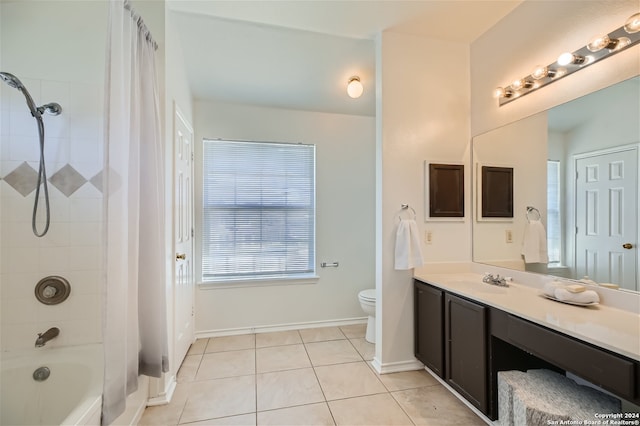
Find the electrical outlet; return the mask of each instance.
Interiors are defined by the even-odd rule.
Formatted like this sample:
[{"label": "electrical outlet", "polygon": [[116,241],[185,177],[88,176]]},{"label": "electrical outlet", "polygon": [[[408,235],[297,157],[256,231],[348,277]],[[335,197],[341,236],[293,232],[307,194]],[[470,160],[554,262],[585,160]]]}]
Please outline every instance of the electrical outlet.
[{"label": "electrical outlet", "polygon": [[513,239],[512,232],[511,230],[505,230],[505,239],[506,243],[513,243]]},{"label": "electrical outlet", "polygon": [[430,230],[426,230],[428,231],[425,231],[425,243],[427,244],[431,244],[432,242],[432,232]]}]

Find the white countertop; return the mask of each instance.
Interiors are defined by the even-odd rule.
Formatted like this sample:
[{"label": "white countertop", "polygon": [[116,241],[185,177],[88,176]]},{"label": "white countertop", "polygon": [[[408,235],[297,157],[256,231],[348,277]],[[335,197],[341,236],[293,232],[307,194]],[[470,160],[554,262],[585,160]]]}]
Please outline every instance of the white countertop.
[{"label": "white countertop", "polygon": [[640,360],[640,314],[615,308],[601,304],[587,307],[576,306],[557,302],[541,296],[541,289],[511,281],[508,288],[482,283],[482,274],[470,272],[454,273],[433,273],[417,268],[413,274],[416,279],[427,282],[448,291],[515,315],[530,321],[635,360]]}]

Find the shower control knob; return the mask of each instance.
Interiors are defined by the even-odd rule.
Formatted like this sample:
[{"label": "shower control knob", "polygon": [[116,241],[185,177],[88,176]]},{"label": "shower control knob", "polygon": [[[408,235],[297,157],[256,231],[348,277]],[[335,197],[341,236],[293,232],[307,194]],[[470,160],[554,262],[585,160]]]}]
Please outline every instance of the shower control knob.
[{"label": "shower control knob", "polygon": [[46,286],[42,291],[42,296],[45,298],[49,299],[53,297],[57,294],[57,290],[55,287],[48,285],[50,286]]}]

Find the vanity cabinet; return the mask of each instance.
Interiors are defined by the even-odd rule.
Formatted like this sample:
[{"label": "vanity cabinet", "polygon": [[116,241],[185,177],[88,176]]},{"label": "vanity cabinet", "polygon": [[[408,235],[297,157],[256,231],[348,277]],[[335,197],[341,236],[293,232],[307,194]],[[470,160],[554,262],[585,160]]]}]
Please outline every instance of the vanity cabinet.
[{"label": "vanity cabinet", "polygon": [[487,307],[448,293],[445,293],[445,362],[446,366],[445,381],[481,411],[487,414],[487,342],[486,327]]},{"label": "vanity cabinet", "polygon": [[512,312],[506,312],[499,308],[484,304],[451,291],[416,279],[414,283],[415,293],[415,356],[459,394],[491,419],[496,421],[498,414],[498,372],[512,370],[549,369],[562,374],[570,372],[595,384],[619,397],[638,405],[640,401],[640,362],[591,344],[525,319]]},{"label": "vanity cabinet", "polygon": [[417,359],[419,360],[440,377],[444,379],[444,354],[443,299],[444,291],[416,280],[414,290],[415,318],[415,348],[414,352]]},{"label": "vanity cabinet", "polygon": [[479,409],[486,413],[487,407],[487,374],[486,311],[486,307],[445,292],[438,288],[415,280],[414,292],[415,314],[415,356],[429,368]]}]

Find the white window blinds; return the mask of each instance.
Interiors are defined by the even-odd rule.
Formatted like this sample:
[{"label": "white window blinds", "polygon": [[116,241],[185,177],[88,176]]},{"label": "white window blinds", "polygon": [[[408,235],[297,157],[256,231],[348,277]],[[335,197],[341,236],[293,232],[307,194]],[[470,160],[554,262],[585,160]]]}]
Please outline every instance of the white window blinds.
[{"label": "white window blinds", "polygon": [[561,193],[560,178],[560,161],[548,160],[547,165],[547,233],[549,265],[560,265],[562,262],[562,239],[561,208],[560,197]]},{"label": "white window blinds", "polygon": [[203,189],[203,218],[202,269],[203,281],[272,278],[290,278],[312,275],[315,270],[315,146],[298,144],[204,140]]}]

